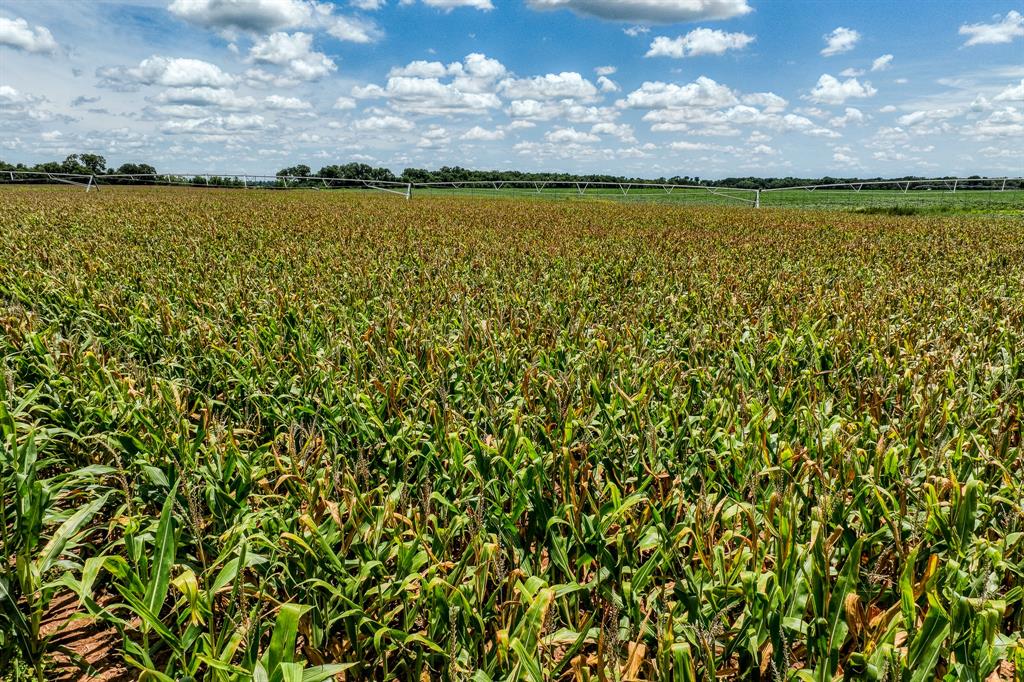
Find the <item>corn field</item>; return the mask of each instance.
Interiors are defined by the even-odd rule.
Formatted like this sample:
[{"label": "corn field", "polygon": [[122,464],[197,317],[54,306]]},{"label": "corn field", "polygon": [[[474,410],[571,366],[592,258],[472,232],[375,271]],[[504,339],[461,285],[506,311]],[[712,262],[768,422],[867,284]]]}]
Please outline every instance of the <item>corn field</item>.
[{"label": "corn field", "polygon": [[[91,679],[119,669],[126,679],[288,682],[331,680],[616,681],[808,680],[1013,680],[1024,672],[1024,446],[1024,229],[1016,217],[858,215],[769,209],[430,197],[407,203],[385,196],[121,187],[87,195],[72,189],[18,187],[0,193],[0,679]],[[65,634],[75,626],[107,643],[97,659]]]}]

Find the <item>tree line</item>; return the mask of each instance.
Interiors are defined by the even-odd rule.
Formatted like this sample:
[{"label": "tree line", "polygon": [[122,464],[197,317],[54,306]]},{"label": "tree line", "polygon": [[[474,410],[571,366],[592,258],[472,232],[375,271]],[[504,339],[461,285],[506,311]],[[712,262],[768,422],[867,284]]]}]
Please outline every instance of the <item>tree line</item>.
[{"label": "tree line", "polygon": [[[162,175],[147,180],[144,176],[157,176],[158,172],[155,166],[147,163],[125,163],[117,167],[107,167],[106,158],[102,155],[86,153],[68,155],[63,161],[54,161],[28,165],[22,163],[12,164],[0,160],[0,171],[20,171],[30,173],[68,174],[94,176],[105,184],[173,183],[217,186],[240,187],[246,184],[242,179],[233,177]],[[42,176],[34,177],[22,178],[27,182],[45,183],[49,180]],[[143,176],[129,179],[116,176]],[[275,184],[273,181],[265,184]]]},{"label": "tree line", "polygon": [[[897,183],[930,179],[925,176],[904,176],[895,178],[871,177],[794,177],[732,177],[714,180],[703,179],[699,176],[678,175],[646,178],[603,174],[581,174],[550,172],[528,172],[512,170],[476,170],[453,166],[443,166],[436,170],[407,168],[398,176],[389,169],[374,167],[364,163],[348,163],[350,164],[325,166],[315,173],[306,165],[302,164],[281,169],[276,175],[281,178],[291,178],[300,184],[305,177],[341,178],[421,184],[427,183],[476,182],[544,182],[640,184],[645,183],[752,189],[776,189],[809,185],[852,184],[871,182]],[[1007,181],[1006,188],[1024,189],[1024,181]],[[982,176],[974,175],[967,179],[980,180]],[[946,176],[945,180],[953,180],[956,176]]]},{"label": "tree line", "polygon": [[[477,170],[454,166],[443,166],[435,170],[407,167],[398,176],[386,167],[375,167],[365,163],[347,163],[322,166],[315,174],[310,166],[301,164],[283,168],[276,173],[277,180],[249,183],[276,186],[314,186],[321,182],[309,178],[346,179],[379,182],[413,183],[498,182],[629,183],[649,183],[749,189],[774,189],[807,185],[852,184],[877,181],[894,183],[924,180],[924,176],[904,176],[896,178],[868,177],[753,177],[732,177],[714,180],[704,179],[698,176],[680,175],[649,178],[603,174],[583,174],[552,172],[529,172],[513,170]],[[0,171],[29,171],[41,173],[64,173],[97,176],[107,182],[131,181],[109,177],[119,175],[157,175],[154,165],[143,163],[125,163],[116,168],[107,168],[105,156],[89,153],[69,154],[63,161],[45,162],[30,166],[0,162]],[[222,186],[241,186],[247,183],[239,178],[225,178],[209,176],[161,176],[161,181]],[[1024,189],[1024,181],[1012,180],[1006,183],[1006,189]],[[968,179],[981,179],[976,174]],[[890,185],[881,185],[886,189],[892,189]]]},{"label": "tree line", "polygon": [[22,163],[10,164],[0,160],[0,171],[26,171],[44,173],[58,173],[101,176],[105,175],[126,174],[134,174],[138,175],[153,174],[157,172],[154,166],[144,163],[126,163],[116,168],[108,168],[106,158],[102,155],[86,153],[68,155],[63,161],[51,161],[28,166]]}]

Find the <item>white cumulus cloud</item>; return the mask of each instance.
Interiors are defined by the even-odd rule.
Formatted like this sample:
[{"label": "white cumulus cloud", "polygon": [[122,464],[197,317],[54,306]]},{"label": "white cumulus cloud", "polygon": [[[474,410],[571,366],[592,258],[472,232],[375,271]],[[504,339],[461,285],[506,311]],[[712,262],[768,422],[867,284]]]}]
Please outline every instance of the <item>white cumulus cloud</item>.
[{"label": "white cumulus cloud", "polygon": [[885,54],[875,59],[872,63],[871,70],[872,72],[883,71],[889,69],[894,58],[893,54]]},{"label": "white cumulus cloud", "polygon": [[1020,83],[1016,85],[1011,85],[994,97],[994,101],[1024,101],[1024,79],[1021,79]]},{"label": "white cumulus cloud", "polygon": [[693,30],[685,35],[674,38],[659,36],[655,38],[645,56],[650,57],[662,56],[676,58],[693,57],[705,55],[720,55],[729,50],[741,50],[754,41],[754,37],[741,32],[729,33],[719,30],[701,27]]},{"label": "white cumulus cloud", "polygon": [[823,36],[827,46],[820,51],[822,55],[828,57],[847,52],[853,49],[862,36],[858,31],[844,27],[838,27],[830,33]]},{"label": "white cumulus cloud", "polygon": [[834,127],[844,127],[849,124],[863,124],[866,120],[866,116],[859,109],[852,107],[846,107],[843,115],[831,118],[828,124]]},{"label": "white cumulus cloud", "polygon": [[847,146],[843,146],[841,147],[836,147],[832,157],[835,162],[841,165],[848,166],[859,166],[860,164],[858,157],[853,156],[851,148]]},{"label": "white cumulus cloud", "polygon": [[317,80],[336,70],[336,65],[328,56],[312,49],[312,35],[302,32],[291,33],[277,32],[255,42],[250,49],[248,61],[263,64],[271,64],[284,67],[289,75],[304,81],[312,81]]},{"label": "white cumulus cloud", "polygon": [[[487,11],[494,9],[491,0],[420,0],[425,5],[449,12],[454,9],[464,7]],[[414,4],[415,0],[401,0],[401,5],[409,5]]]},{"label": "white cumulus cloud", "polygon": [[264,106],[269,109],[288,111],[297,111],[310,110],[313,108],[310,102],[294,97],[286,97],[278,95],[272,95],[265,98],[264,102]]},{"label": "white cumulus cloud", "polygon": [[591,133],[601,135],[607,135],[615,137],[624,142],[636,142],[633,126],[624,123],[620,124],[609,122],[603,122],[592,125]]},{"label": "white cumulus cloud", "polygon": [[382,96],[388,99],[392,107],[423,114],[453,113],[479,111],[500,106],[500,99],[492,93],[464,92],[451,83],[443,83],[437,78],[392,77],[388,79],[386,86],[382,91]]},{"label": "white cumulus cloud", "polygon": [[560,144],[587,144],[600,141],[600,137],[595,134],[583,131],[579,131],[572,127],[566,128],[558,128],[545,133],[545,140],[551,143]]},{"label": "white cumulus cloud", "polygon": [[4,122],[4,134],[0,136],[0,146],[10,149],[21,149],[18,137],[12,134],[15,129],[26,127],[33,127],[40,123],[60,122],[66,126],[78,120],[73,117],[58,113],[52,109],[50,100],[44,96],[21,92],[13,87],[5,85],[0,85],[0,121]]},{"label": "white cumulus cloud", "polygon": [[839,133],[824,127],[802,116],[783,113],[788,104],[786,100],[772,92],[740,93],[703,75],[691,83],[683,85],[649,81],[616,103],[617,108],[647,109],[641,120],[651,124],[651,132],[685,132],[691,135],[733,137],[743,134],[742,128],[747,126],[828,138],[840,137]]},{"label": "white cumulus cloud", "polygon": [[167,10],[179,18],[199,26],[212,29],[235,29],[254,32],[266,32],[308,24],[313,18],[313,9],[310,3],[299,0],[174,0]]},{"label": "white cumulus cloud", "polygon": [[478,52],[466,56],[462,62],[454,62],[448,65],[420,60],[391,69],[385,85],[371,84],[355,87],[352,91],[352,96],[361,99],[386,99],[391,107],[405,112],[427,115],[467,114],[500,107],[501,101],[496,92],[499,86],[499,80],[507,74],[506,68],[498,61]]},{"label": "white cumulus cloud", "polygon": [[897,119],[898,123],[903,126],[914,126],[929,121],[951,118],[957,115],[958,111],[943,109],[933,109],[931,110],[921,110],[912,112],[902,116]]},{"label": "white cumulus cloud", "polygon": [[451,140],[447,129],[439,126],[435,126],[423,132],[420,139],[416,144],[417,147],[426,149],[439,148],[447,146]]},{"label": "white cumulus cloud", "polygon": [[375,42],[383,36],[382,32],[373,21],[357,17],[337,16],[325,20],[327,33],[336,38],[343,41],[365,44]]},{"label": "white cumulus cloud", "polygon": [[196,107],[212,106],[230,110],[240,110],[252,108],[257,102],[251,97],[241,97],[231,90],[224,88],[198,87],[174,87],[164,91],[154,97],[152,101],[158,104],[177,105]]},{"label": "white cumulus cloud", "polygon": [[415,126],[412,122],[404,118],[392,115],[377,115],[356,121],[355,126],[357,130],[365,132],[388,131],[400,131],[404,132],[413,130]]},{"label": "white cumulus cloud", "polygon": [[1018,137],[1024,137],[1024,111],[1013,107],[1007,107],[993,111],[983,120],[964,126],[963,133],[967,136],[982,139]]},{"label": "white cumulus cloud", "polygon": [[867,98],[877,95],[877,90],[867,82],[862,83],[856,78],[852,78],[842,81],[828,74],[823,74],[806,99],[816,103],[830,105],[839,105],[845,103],[848,99]]},{"label": "white cumulus cloud", "polygon": [[141,85],[159,85],[169,87],[211,87],[218,88],[232,85],[235,78],[224,72],[216,65],[202,60],[187,58],[170,58],[159,56],[152,56],[143,60],[135,67],[119,66],[101,67],[96,70],[100,86],[123,90],[134,89]]},{"label": "white cumulus cloud", "polygon": [[1012,9],[1003,17],[996,16],[997,21],[988,24],[984,23],[965,24],[960,27],[959,34],[969,36],[964,46],[969,46],[985,44],[1005,44],[1010,43],[1016,38],[1024,36],[1024,15]]},{"label": "white cumulus cloud", "polygon": [[528,6],[540,10],[569,9],[579,14],[619,21],[661,23],[670,23],[728,19],[744,15],[753,11],[746,0],[527,0]]},{"label": "white cumulus cloud", "polygon": [[168,135],[174,135],[179,134],[201,136],[230,136],[240,134],[250,134],[258,132],[268,127],[263,117],[257,114],[245,115],[232,114],[228,116],[214,116],[203,118],[167,121],[160,128],[161,132]]},{"label": "white cumulus cloud", "polygon": [[506,109],[506,113],[513,118],[545,121],[557,118],[564,118],[574,123],[595,123],[615,119],[618,115],[618,111],[609,107],[587,106],[579,103],[575,100],[567,99],[556,101],[542,101],[531,99],[511,101]]},{"label": "white cumulus cloud", "polygon": [[22,18],[11,19],[0,16],[0,45],[4,45],[28,52],[42,54],[52,54],[57,51],[58,46],[50,31],[45,26],[31,26]]},{"label": "white cumulus cloud", "polygon": [[477,125],[467,130],[460,136],[462,140],[477,141],[495,141],[504,139],[506,133],[502,130],[489,130]]},{"label": "white cumulus cloud", "polygon": [[657,81],[643,83],[639,89],[629,93],[625,99],[619,101],[623,107],[646,109],[678,107],[722,107],[737,104],[736,94],[727,86],[701,75],[694,82],[682,85]]},{"label": "white cumulus cloud", "polygon": [[389,72],[389,76],[396,77],[441,78],[449,75],[450,71],[448,66],[438,61],[434,61],[416,60],[404,66],[398,67],[393,67]]},{"label": "white cumulus cloud", "polygon": [[594,84],[576,72],[562,72],[557,74],[551,73],[545,75],[519,79],[514,78],[503,81],[501,87],[504,94],[512,99],[560,99],[567,98],[585,100],[594,98],[598,91]]},{"label": "white cumulus cloud", "polygon": [[[372,20],[354,16],[334,15],[334,5],[314,0],[174,0],[167,9],[171,14],[192,24],[213,30],[225,31],[228,36],[235,31],[263,34],[289,29],[306,28],[325,31],[339,40],[360,43],[376,42],[384,34]],[[374,9],[382,4],[373,0],[361,0],[353,6],[362,9]]]},{"label": "white cumulus cloud", "polygon": [[789,105],[786,99],[772,92],[759,92],[743,95],[741,99],[743,104],[762,107],[767,112],[778,112],[783,110]]}]

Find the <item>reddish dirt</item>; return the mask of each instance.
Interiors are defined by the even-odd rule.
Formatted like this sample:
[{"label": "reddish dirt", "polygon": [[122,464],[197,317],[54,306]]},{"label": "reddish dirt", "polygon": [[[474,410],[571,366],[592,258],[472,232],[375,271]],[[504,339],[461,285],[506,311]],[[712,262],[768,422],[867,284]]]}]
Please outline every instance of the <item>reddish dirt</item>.
[{"label": "reddish dirt", "polygon": [[[73,593],[66,592],[55,595],[49,606],[49,610],[41,626],[41,634],[52,637],[50,641],[51,651],[55,652],[48,668],[47,679],[52,682],[77,682],[82,681],[113,682],[126,682],[137,679],[137,675],[125,665],[118,654],[120,635],[116,629],[91,617],[82,617],[77,598]],[[73,654],[57,651],[58,647],[65,649]]]},{"label": "reddish dirt", "polygon": [[1014,682],[1018,679],[1015,675],[1014,664],[1008,661],[1002,661],[996,670],[992,672],[986,680],[986,682]]}]

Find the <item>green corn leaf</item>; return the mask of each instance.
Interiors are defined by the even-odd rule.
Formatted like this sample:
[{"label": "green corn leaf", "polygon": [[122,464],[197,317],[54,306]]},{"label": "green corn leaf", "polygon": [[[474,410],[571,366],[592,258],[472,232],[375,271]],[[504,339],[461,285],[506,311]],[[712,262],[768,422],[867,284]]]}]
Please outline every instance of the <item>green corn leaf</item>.
[{"label": "green corn leaf", "polygon": [[527,674],[527,679],[531,682],[544,682],[544,678],[540,662],[537,658],[535,649],[529,649],[517,638],[513,638],[510,642],[510,646],[517,656],[517,662]]},{"label": "green corn leaf", "polygon": [[442,654],[446,652],[440,645],[421,635],[413,633],[401,637],[402,644],[406,646],[417,644],[421,645],[437,653]]},{"label": "green corn leaf", "polygon": [[51,569],[67,546],[83,527],[105,504],[109,494],[109,492],[91,503],[81,508],[65,521],[55,532],[43,550],[41,555],[36,562],[36,569],[41,576]]},{"label": "green corn leaf", "polygon": [[672,682],[696,682],[697,680],[692,653],[692,649],[690,644],[685,642],[678,642],[671,645],[672,665]]},{"label": "green corn leaf", "polygon": [[261,661],[257,661],[254,666],[252,677],[253,682],[269,682],[269,676]]},{"label": "green corn leaf", "polygon": [[31,630],[18,605],[10,594],[4,579],[0,576],[0,607],[7,619],[13,627],[13,635],[22,651],[23,656],[28,660],[32,660],[34,656],[30,638]]},{"label": "green corn leaf", "polygon": [[243,668],[201,653],[198,657],[204,664],[214,669],[236,675],[247,675],[247,671]]},{"label": "green corn leaf", "polygon": [[157,615],[152,612],[145,603],[129,590],[120,585],[114,583],[123,598],[143,623],[144,627],[148,628],[155,632],[173,649],[180,654],[182,648],[181,639],[164,624]]},{"label": "green corn leaf", "polygon": [[342,664],[329,664],[311,667],[303,670],[301,680],[303,682],[324,682],[341,673],[355,666],[357,663],[346,663]]},{"label": "green corn leaf", "polygon": [[303,666],[301,663],[287,662],[282,662],[279,666],[279,676],[272,675],[272,680],[278,679],[282,682],[302,682],[303,678]]},{"label": "green corn leaf", "polygon": [[176,552],[175,543],[173,511],[177,487],[177,481],[170,491],[164,502],[157,528],[156,536],[154,540],[154,554],[150,578],[143,601],[149,611],[154,614],[159,614],[163,606],[170,585],[170,574]]},{"label": "green corn leaf", "polygon": [[829,643],[830,657],[833,661],[837,661],[839,651],[845,642],[848,629],[847,621],[844,616],[846,599],[849,594],[856,593],[856,587],[860,564],[861,553],[863,541],[859,538],[853,546],[841,571],[829,598],[829,611],[828,615],[829,631]]},{"label": "green corn leaf", "polygon": [[[536,596],[532,598],[530,605],[512,633],[512,637],[523,642],[524,646],[531,649],[536,647],[546,614],[554,598],[554,589],[547,587],[538,589]],[[527,586],[531,585],[529,580]]]},{"label": "green corn leaf", "polygon": [[210,587],[211,592],[216,593],[225,587],[230,583],[235,580],[239,572],[240,559],[236,558],[227,562],[218,574]]},{"label": "green corn leaf", "polygon": [[291,662],[294,656],[299,622],[309,607],[295,604],[288,603],[281,606],[273,630],[269,647],[264,657],[265,668],[272,679],[279,679],[279,669],[281,664]]},{"label": "green corn leaf", "polygon": [[914,590],[914,569],[919,548],[915,548],[907,557],[899,578],[900,599],[901,609],[904,625],[911,638],[916,630],[917,611]]},{"label": "green corn leaf", "polygon": [[932,673],[943,651],[945,640],[949,633],[951,624],[947,617],[937,609],[931,608],[927,613],[920,629],[908,649],[908,667],[911,672],[911,682],[927,682],[933,679]]},{"label": "green corn leaf", "polygon": [[955,512],[954,522],[959,543],[958,549],[962,553],[966,551],[973,537],[977,516],[979,481],[972,478],[966,483],[960,500]]}]

